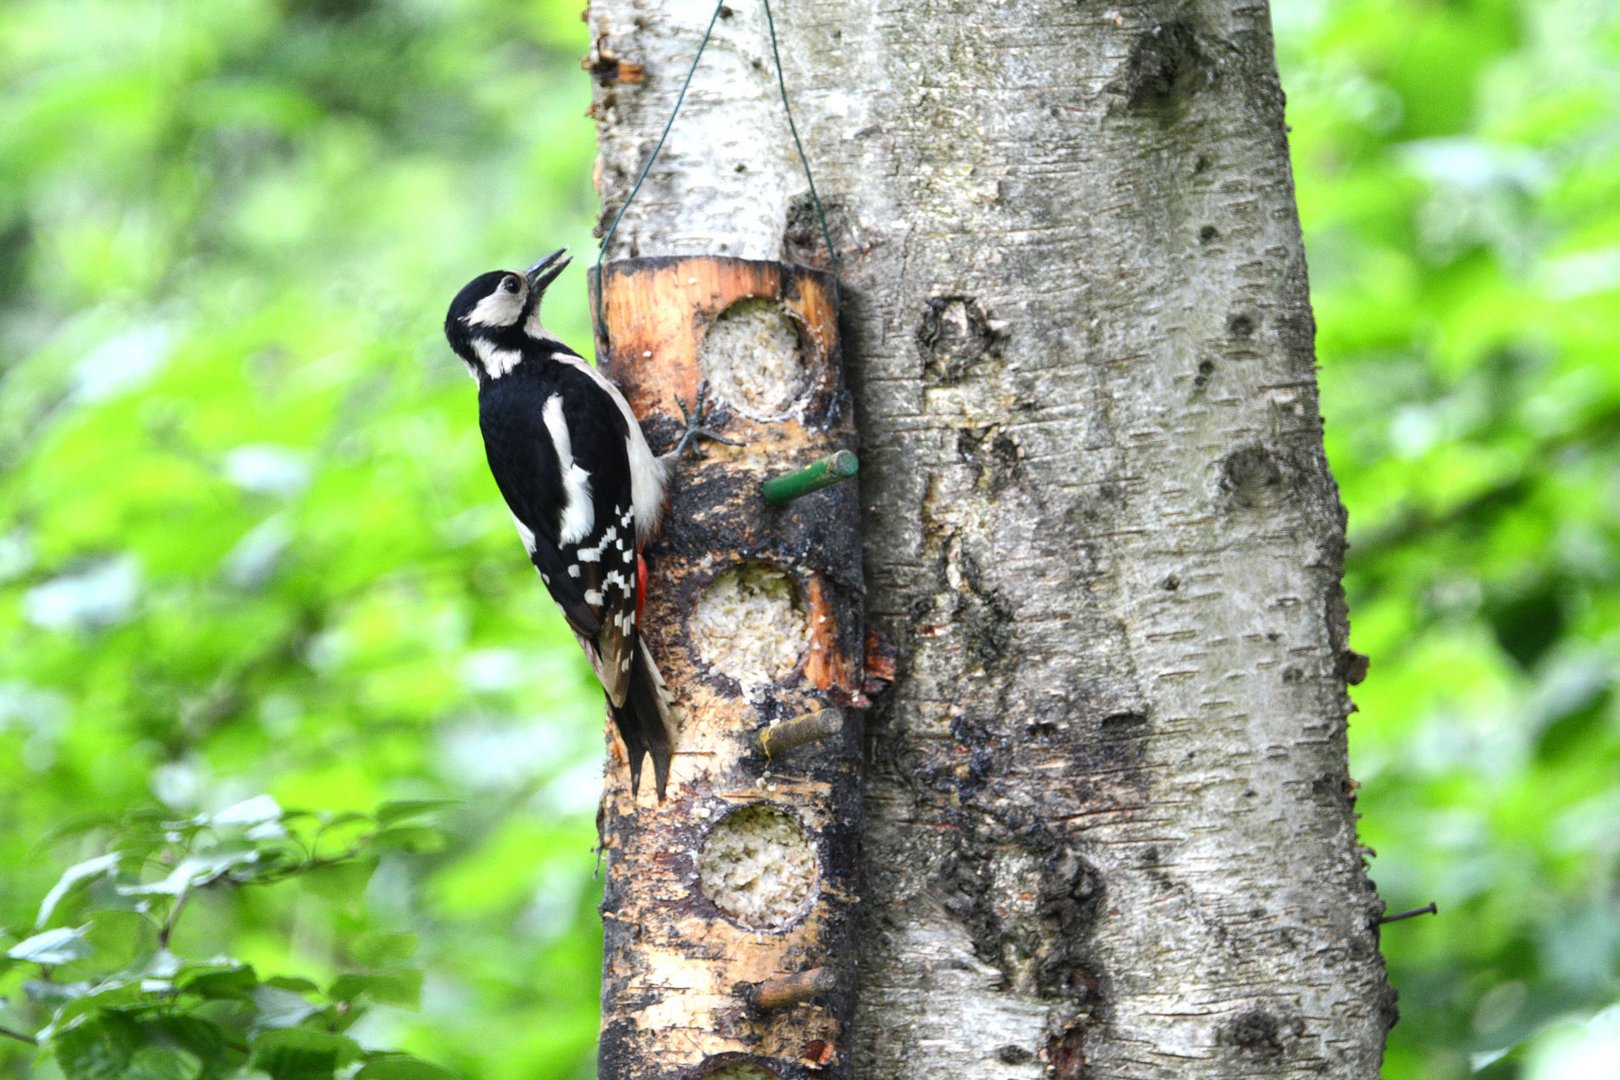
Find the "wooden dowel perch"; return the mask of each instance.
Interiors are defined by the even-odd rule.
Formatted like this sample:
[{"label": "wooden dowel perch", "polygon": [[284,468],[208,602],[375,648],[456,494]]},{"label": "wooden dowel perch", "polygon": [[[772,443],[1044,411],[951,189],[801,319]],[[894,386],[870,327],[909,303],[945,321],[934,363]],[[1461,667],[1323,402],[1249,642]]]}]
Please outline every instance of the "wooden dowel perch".
[{"label": "wooden dowel perch", "polygon": [[772,757],[832,736],[842,730],[844,723],[842,711],[835,709],[824,709],[778,723],[766,728],[759,733],[758,744],[765,754]]},{"label": "wooden dowel perch", "polygon": [[[848,1080],[859,818],[860,712],[826,705],[860,698],[864,646],[857,485],[826,486],[856,471],[854,422],[838,362],[838,329],[830,277],[805,267],[718,257],[623,260],[603,267],[601,306],[606,332],[597,354],[628,398],[657,452],[673,444],[682,428],[677,400],[689,405],[706,382],[715,424],[739,446],[708,445],[702,458],[679,465],[661,535],[648,551],[649,585],[642,626],[683,717],[665,802],[631,796],[624,766],[609,767],[600,820],[606,860],[603,1021],[598,1070],[600,1080],[685,1080],[701,1076]],[[790,494],[779,508],[767,505],[760,486],[785,477]],[[767,763],[762,756],[797,748],[791,757]],[[610,754],[623,754],[609,732]]]},{"label": "wooden dowel perch", "polygon": [[750,1008],[760,1012],[771,1012],[807,1002],[816,997],[832,992],[838,988],[839,982],[837,974],[826,968],[815,968],[798,973],[766,980],[756,984],[744,984],[740,987],[741,995]]}]

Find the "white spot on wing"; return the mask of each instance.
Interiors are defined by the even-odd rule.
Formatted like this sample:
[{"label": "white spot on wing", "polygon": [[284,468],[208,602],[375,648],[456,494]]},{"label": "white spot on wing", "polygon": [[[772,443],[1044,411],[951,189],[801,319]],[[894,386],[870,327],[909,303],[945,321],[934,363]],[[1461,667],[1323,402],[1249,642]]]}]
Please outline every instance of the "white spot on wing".
[{"label": "white spot on wing", "polygon": [[565,499],[558,537],[565,544],[577,543],[589,533],[595,523],[594,510],[590,495],[590,476],[576,464],[572,455],[570,436],[563,413],[561,395],[554,394],[547,398],[542,411],[542,418],[554,444],[564,484]]},{"label": "white spot on wing", "polygon": [[601,591],[594,589],[585,590],[583,597],[585,602],[590,605],[601,605],[603,601],[603,595]]}]

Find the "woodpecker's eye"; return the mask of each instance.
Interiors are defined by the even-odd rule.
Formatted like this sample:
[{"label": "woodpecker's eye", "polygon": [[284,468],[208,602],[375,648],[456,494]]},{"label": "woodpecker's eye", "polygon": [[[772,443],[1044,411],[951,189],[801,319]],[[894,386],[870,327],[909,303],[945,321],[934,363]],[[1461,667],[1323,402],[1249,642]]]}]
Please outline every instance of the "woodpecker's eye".
[{"label": "woodpecker's eye", "polygon": [[504,292],[515,294],[519,292],[521,287],[521,279],[515,275],[508,275],[503,280],[500,287]]}]

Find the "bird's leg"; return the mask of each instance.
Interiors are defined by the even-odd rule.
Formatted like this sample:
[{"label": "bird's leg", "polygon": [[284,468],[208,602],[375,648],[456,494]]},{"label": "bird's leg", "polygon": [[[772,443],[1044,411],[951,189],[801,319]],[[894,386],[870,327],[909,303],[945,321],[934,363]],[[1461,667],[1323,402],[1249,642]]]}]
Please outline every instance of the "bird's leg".
[{"label": "bird's leg", "polygon": [[710,410],[707,398],[708,387],[706,381],[699,384],[693,408],[689,409],[684,401],[677,397],[677,403],[686,425],[683,435],[673,450],[660,456],[659,460],[668,468],[673,468],[683,454],[694,449],[699,439],[735,446],[740,444],[707,427],[708,418]]}]

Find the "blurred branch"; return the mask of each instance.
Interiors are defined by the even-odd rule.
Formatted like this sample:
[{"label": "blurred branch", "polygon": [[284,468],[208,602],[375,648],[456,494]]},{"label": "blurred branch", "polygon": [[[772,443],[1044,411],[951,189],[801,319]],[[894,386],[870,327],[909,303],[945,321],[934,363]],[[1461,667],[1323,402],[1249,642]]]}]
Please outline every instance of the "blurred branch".
[{"label": "blurred branch", "polygon": [[1433,901],[1421,908],[1411,910],[1394,915],[1381,917],[1377,921],[1377,926],[1405,920],[1424,915],[1437,914],[1437,904]]},{"label": "blurred branch", "polygon": [[1350,559],[1356,563],[1377,558],[1395,549],[1410,544],[1422,535],[1450,528],[1479,515],[1490,516],[1517,503],[1527,495],[1533,485],[1529,469],[1522,469],[1518,474],[1450,507],[1438,512],[1424,506],[1408,506],[1395,517],[1371,528],[1364,533],[1352,537],[1349,547]]},{"label": "blurred branch", "polygon": [[1437,511],[1428,507],[1410,505],[1392,518],[1350,538],[1350,560],[1356,565],[1377,558],[1398,547],[1406,546],[1422,535],[1453,527],[1476,517],[1490,517],[1517,504],[1529,495],[1539,478],[1555,470],[1555,456],[1571,448],[1591,444],[1601,445],[1620,435],[1620,409],[1611,409],[1594,415],[1586,422],[1541,442],[1515,474],[1454,505]]}]

